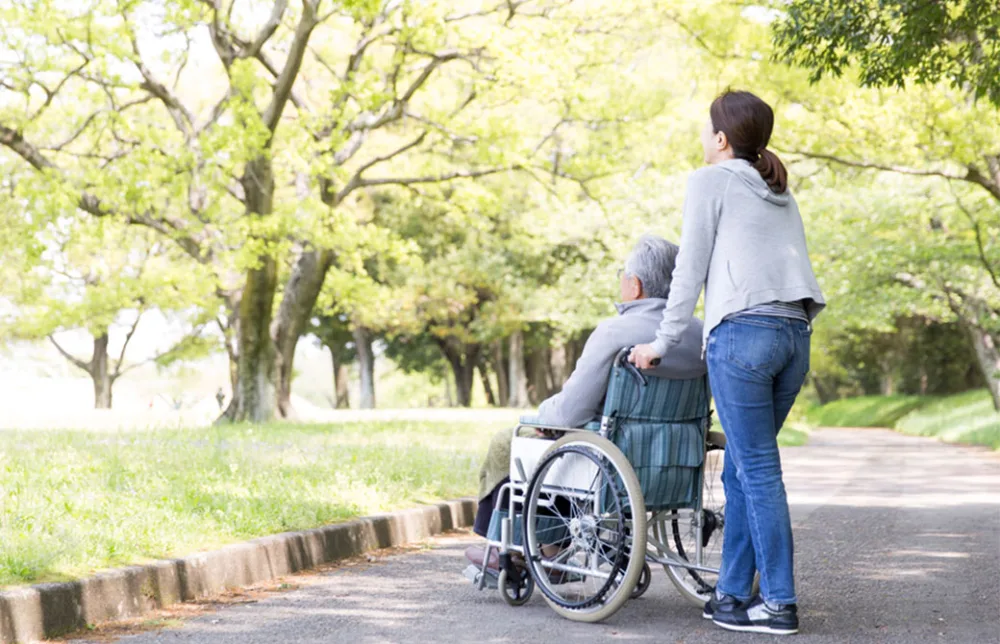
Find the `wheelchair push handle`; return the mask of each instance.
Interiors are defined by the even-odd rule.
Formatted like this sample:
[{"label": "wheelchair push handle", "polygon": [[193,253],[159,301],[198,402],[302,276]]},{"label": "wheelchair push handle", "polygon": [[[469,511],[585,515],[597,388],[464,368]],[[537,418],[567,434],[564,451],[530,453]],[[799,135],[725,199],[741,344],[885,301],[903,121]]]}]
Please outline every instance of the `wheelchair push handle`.
[{"label": "wheelchair push handle", "polygon": [[[646,386],[648,382],[646,377],[639,368],[628,360],[629,355],[634,347],[630,346],[620,351],[616,360],[616,364],[620,367],[624,368],[636,381],[640,387]],[[660,364],[661,360],[659,357],[650,362],[654,367]]]},{"label": "wheelchair push handle", "polygon": [[[633,364],[628,361],[628,358],[635,346],[629,346],[622,349],[618,356],[617,363],[620,366],[624,366],[628,364]],[[651,366],[655,367],[660,365],[662,360],[659,356],[650,361]]]}]

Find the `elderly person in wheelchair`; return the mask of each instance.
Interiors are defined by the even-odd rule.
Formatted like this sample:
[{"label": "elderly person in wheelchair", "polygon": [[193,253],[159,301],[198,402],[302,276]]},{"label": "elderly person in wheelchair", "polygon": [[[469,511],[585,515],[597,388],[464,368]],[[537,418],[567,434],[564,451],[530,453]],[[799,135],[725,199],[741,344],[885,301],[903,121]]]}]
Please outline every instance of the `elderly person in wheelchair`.
[{"label": "elderly person in wheelchair", "polygon": [[[616,305],[618,315],[601,322],[589,338],[572,374],[559,393],[542,402],[535,417],[522,418],[520,430],[536,436],[556,437],[564,433],[559,428],[583,428],[601,423],[614,367],[620,363],[622,369],[630,368],[621,358],[623,349],[645,341],[654,334],[661,320],[666,303],[678,250],[677,246],[660,237],[645,234],[635,246],[620,273],[620,303]],[[517,441],[516,431],[504,430],[494,436],[480,472],[479,504],[473,531],[495,544],[499,539],[498,528],[510,490],[510,474],[516,470],[511,457],[511,441]],[[669,353],[655,369],[646,373],[654,378],[685,383],[703,383],[706,369],[701,353],[702,322],[692,317],[679,345]],[[473,546],[465,552],[472,565],[465,573],[482,587],[496,583],[501,567],[501,548]],[[702,438],[707,429],[707,388],[698,389],[698,415],[703,414],[706,422]],[[556,557],[562,549],[556,537],[541,546],[543,556]],[[549,580],[566,581],[567,574],[549,574]],[[563,497],[553,507],[571,502]],[[645,380],[645,376],[632,369],[637,378]],[[520,524],[513,529],[520,533]]]}]

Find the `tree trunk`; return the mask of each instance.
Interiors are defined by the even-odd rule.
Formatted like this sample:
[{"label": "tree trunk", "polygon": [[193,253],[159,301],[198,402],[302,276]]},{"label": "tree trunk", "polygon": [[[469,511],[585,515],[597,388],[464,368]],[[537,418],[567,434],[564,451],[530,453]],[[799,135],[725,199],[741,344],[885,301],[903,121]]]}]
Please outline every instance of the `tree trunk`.
[{"label": "tree trunk", "polygon": [[[258,257],[258,265],[248,270],[239,309],[237,385],[226,416],[235,421],[267,422],[274,418],[276,409],[276,351],[270,332],[273,305],[277,283],[277,263],[273,256],[264,254]],[[247,165],[241,181],[246,197],[247,214],[251,217],[266,217],[272,212],[274,181],[270,158],[259,157]]]},{"label": "tree trunk", "polygon": [[225,325],[219,327],[223,334],[228,358],[231,391],[235,393],[238,389],[239,360],[238,356],[239,352],[238,348],[239,326],[240,292],[228,294],[225,299],[227,307],[227,319]]},{"label": "tree trunk", "polygon": [[112,388],[113,382],[109,369],[109,360],[108,351],[109,337],[106,332],[94,338],[93,343],[93,354],[90,364],[90,373],[94,389],[95,409],[112,409]]},{"label": "tree trunk", "polygon": [[820,378],[814,377],[810,375],[811,381],[817,394],[820,404],[824,405],[835,400],[836,398],[836,386],[829,386]]},{"label": "tree trunk", "polygon": [[528,407],[528,385],[525,371],[523,334],[520,330],[510,336],[508,369],[509,387],[509,399],[508,406],[516,408]]},{"label": "tree trunk", "polygon": [[893,370],[893,366],[889,360],[879,363],[880,369],[880,393],[884,396],[893,396],[896,392],[896,385]]},{"label": "tree trunk", "polygon": [[572,368],[568,363],[568,352],[566,344],[560,344],[553,348],[549,353],[549,363],[553,392],[559,391],[571,373]]},{"label": "tree trunk", "polygon": [[334,388],[335,396],[334,405],[336,409],[349,409],[348,371],[347,365],[343,363],[338,363],[335,355],[331,349],[331,355],[334,379]]},{"label": "tree trunk", "polygon": [[449,360],[451,365],[456,385],[456,402],[459,407],[469,407],[471,403],[472,390],[475,372],[475,366],[466,355],[466,359]]},{"label": "tree trunk", "polygon": [[444,378],[446,393],[446,402],[448,409],[455,405],[451,387],[451,380],[446,374]]},{"label": "tree trunk", "polygon": [[549,364],[549,353],[547,349],[532,351],[527,355],[528,397],[531,405],[538,405],[550,395],[552,389],[550,381]]},{"label": "tree trunk", "polygon": [[364,409],[375,409],[374,367],[374,357],[372,349],[372,341],[370,332],[366,328],[358,326],[353,328],[352,333],[356,346],[360,376],[360,401],[359,408]]},{"label": "tree trunk", "polygon": [[481,359],[477,366],[486,397],[488,405],[493,406],[497,406],[497,401],[495,397],[490,379],[490,375],[487,366],[487,362],[485,359]]},{"label": "tree trunk", "polygon": [[497,340],[494,346],[493,367],[497,376],[497,393],[498,405],[505,406],[509,404],[510,398],[509,379],[507,365],[504,355],[503,346],[503,340]]},{"label": "tree trunk", "polygon": [[991,334],[970,324],[963,324],[975,351],[978,366],[983,375],[992,398],[995,409],[1000,412],[1000,342]]},{"label": "tree trunk", "polygon": [[444,356],[451,367],[456,387],[456,402],[458,406],[467,407],[471,405],[472,390],[476,369],[480,356],[480,344],[462,344],[450,338],[449,340],[437,340]]},{"label": "tree trunk", "polygon": [[576,363],[581,355],[587,339],[593,330],[587,330],[585,331],[576,333],[571,340],[566,343],[566,363],[568,370],[566,378],[570,375],[575,368]]},{"label": "tree trunk", "polygon": [[299,257],[285,286],[281,303],[271,333],[276,346],[277,394],[277,406],[279,415],[287,418],[293,415],[290,400],[295,349],[312,313],[321,290],[328,270],[333,260],[333,255],[331,251],[312,250],[303,252]]}]

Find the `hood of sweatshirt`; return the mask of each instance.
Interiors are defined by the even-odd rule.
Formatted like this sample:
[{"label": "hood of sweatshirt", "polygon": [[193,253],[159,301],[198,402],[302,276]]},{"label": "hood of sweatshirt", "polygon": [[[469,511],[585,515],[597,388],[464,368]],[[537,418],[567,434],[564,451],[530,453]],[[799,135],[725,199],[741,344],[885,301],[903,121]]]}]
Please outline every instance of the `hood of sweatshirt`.
[{"label": "hood of sweatshirt", "polygon": [[765,201],[782,206],[788,204],[790,197],[788,192],[778,194],[772,191],[756,169],[748,161],[741,159],[731,159],[717,164],[717,167],[738,177],[752,192]]}]

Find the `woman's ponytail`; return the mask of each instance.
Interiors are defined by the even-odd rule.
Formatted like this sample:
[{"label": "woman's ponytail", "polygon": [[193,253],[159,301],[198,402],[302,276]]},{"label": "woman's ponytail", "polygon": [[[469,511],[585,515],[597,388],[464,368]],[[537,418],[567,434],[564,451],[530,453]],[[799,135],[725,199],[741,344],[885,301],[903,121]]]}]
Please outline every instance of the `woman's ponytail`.
[{"label": "woman's ponytail", "polygon": [[759,153],[759,157],[753,165],[770,188],[772,192],[779,194],[786,192],[787,188],[787,170],[777,155],[765,147]]}]

